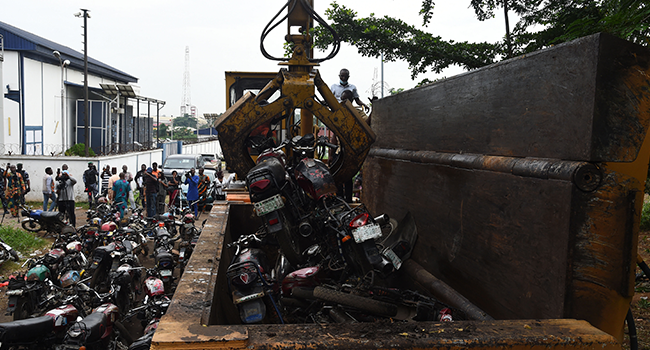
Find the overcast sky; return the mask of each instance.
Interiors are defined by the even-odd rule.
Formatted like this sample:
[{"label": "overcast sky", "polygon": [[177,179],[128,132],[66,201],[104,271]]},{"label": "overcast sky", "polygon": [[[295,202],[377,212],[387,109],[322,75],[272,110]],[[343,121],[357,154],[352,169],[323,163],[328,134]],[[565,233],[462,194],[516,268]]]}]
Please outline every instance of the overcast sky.
[{"label": "overcast sky", "polygon": [[[73,16],[81,8],[89,9],[91,16],[88,23],[88,52],[90,56],[138,78],[142,95],[167,102],[161,114],[179,116],[183,93],[183,79],[185,63],[185,47],[190,46],[190,60],[191,101],[198,109],[199,114],[225,112],[225,71],[258,71],[277,72],[280,68],[277,63],[264,59],[259,49],[259,37],[265,26],[284,4],[286,0],[248,0],[244,1],[202,0],[114,0],[110,1],[46,0],[31,0],[11,1],[5,0],[0,16],[1,21],[82,52],[83,19]],[[483,41],[495,42],[504,36],[504,22],[500,12],[495,19],[483,22],[477,21],[468,1],[437,0],[431,23],[426,30],[447,40],[478,42]],[[337,56],[318,67],[324,80],[330,85],[338,80],[338,71],[344,67],[350,69],[350,82],[356,85],[364,102],[370,96],[375,70],[378,82],[381,76],[380,59],[362,57],[355,48],[344,44]],[[372,14],[399,18],[410,24],[421,26],[422,20],[418,13],[422,0],[339,0],[338,3],[354,9],[360,17]],[[388,87],[409,89],[424,78],[434,79],[440,77],[431,73],[417,76],[416,81],[411,81],[407,63],[401,62],[385,62],[384,67],[384,79]],[[265,43],[266,50],[277,56],[283,55],[282,38],[286,33],[286,24],[277,27]],[[315,9],[323,18],[331,0],[315,0]],[[461,68],[451,68],[441,75],[447,77],[462,73]],[[327,53],[317,52],[316,56],[324,57]]]}]

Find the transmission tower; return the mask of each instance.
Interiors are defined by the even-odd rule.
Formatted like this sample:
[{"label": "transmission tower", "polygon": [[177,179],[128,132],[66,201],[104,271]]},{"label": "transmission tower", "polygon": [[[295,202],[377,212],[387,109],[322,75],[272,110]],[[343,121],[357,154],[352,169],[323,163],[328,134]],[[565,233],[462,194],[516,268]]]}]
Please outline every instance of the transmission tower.
[{"label": "transmission tower", "polygon": [[383,96],[382,92],[382,88],[383,88],[385,92],[390,90],[390,86],[385,82],[384,81],[382,85],[382,81],[378,79],[378,68],[374,68],[373,78],[373,82],[370,88],[365,92],[369,92],[373,97],[378,96],[376,97],[381,97]]},{"label": "transmission tower", "polygon": [[185,116],[191,112],[191,96],[190,73],[190,65],[189,46],[186,46],[185,51],[185,65],[183,81],[183,96],[181,106],[181,116]]}]

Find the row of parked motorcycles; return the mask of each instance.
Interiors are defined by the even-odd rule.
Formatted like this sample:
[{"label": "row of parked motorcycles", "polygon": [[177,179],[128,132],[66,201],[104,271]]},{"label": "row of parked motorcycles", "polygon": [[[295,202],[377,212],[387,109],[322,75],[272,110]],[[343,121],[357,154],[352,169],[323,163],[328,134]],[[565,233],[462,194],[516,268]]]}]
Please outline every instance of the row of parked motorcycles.
[{"label": "row of parked motorcycles", "polygon": [[[38,213],[23,207],[24,227],[36,230],[30,221],[47,220],[39,225],[55,239],[50,250],[42,256],[28,259],[23,265],[27,272],[9,280],[6,293],[8,300],[7,312],[13,316],[14,321],[0,324],[0,349],[148,349],[159,321],[169,306],[178,278],[187,263],[205,223],[199,227],[195,226],[196,219],[189,208],[181,209],[171,207],[170,212],[151,218],[143,217],[140,209],[134,210],[128,219],[120,221],[117,209],[102,201],[95,210],[88,211],[85,225],[75,228],[58,222],[62,217],[45,212]],[[141,262],[142,258],[154,260],[153,267],[145,268]],[[148,247],[153,240],[153,251]]]},{"label": "row of parked motorcycles", "polygon": [[337,194],[337,188],[329,166],[315,156],[327,149],[332,154],[338,149],[324,137],[317,138],[310,134],[284,141],[276,147],[269,139],[248,144],[260,152],[255,165],[246,175],[246,182],[255,213],[262,221],[257,232],[240,234],[228,247],[235,250],[226,274],[232,302],[237,305],[241,323],[333,323],[386,320],[445,321],[464,318],[462,312],[451,308],[432,297],[414,291],[395,288],[399,283],[399,274],[395,273],[410,256],[417,238],[417,228],[411,215],[407,214],[399,223],[386,215],[372,216],[363,204],[350,204]]}]

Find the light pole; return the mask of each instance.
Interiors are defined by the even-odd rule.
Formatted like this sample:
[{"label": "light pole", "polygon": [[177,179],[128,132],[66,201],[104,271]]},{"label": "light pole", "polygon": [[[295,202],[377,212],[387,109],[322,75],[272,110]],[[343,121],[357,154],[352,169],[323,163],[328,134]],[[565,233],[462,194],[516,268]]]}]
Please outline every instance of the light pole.
[{"label": "light pole", "polygon": [[64,74],[64,68],[70,64],[70,60],[61,60],[61,56],[59,51],[53,51],[53,55],[59,60],[61,69],[61,122],[62,144],[62,153],[66,152],[65,141],[65,136],[66,130],[64,126],[65,114],[65,97]]},{"label": "light pole", "polygon": [[85,143],[85,156],[88,157],[89,155],[89,121],[88,86],[88,65],[87,44],[88,40],[87,35],[87,19],[90,18],[89,10],[85,9],[80,10],[84,12],[75,14],[76,17],[84,17],[84,26],[83,24],[84,32],[84,73],[84,99],[85,113],[84,117]]}]

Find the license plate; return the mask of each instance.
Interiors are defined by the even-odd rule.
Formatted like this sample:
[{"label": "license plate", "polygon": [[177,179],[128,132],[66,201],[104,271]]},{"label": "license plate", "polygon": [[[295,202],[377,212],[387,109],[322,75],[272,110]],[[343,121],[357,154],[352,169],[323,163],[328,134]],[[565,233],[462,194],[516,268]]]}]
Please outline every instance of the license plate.
[{"label": "license plate", "polygon": [[402,260],[389,248],[386,248],[382,253],[383,255],[391,261],[394,266],[396,270],[399,270],[402,264]]},{"label": "license plate", "polygon": [[264,291],[261,292],[252,294],[237,298],[233,298],[233,304],[239,304],[248,301],[263,297],[265,295]]},{"label": "license plate", "polygon": [[378,224],[370,224],[363,226],[359,227],[353,230],[352,233],[356,243],[361,243],[368,240],[380,237],[382,233],[381,228]]},{"label": "license plate", "polygon": [[161,269],[160,274],[163,277],[167,277],[172,275],[172,271],[170,270],[162,270]]},{"label": "license plate", "polygon": [[186,228],[190,228],[194,227],[194,224],[192,223],[185,223],[184,226]]},{"label": "license plate", "polygon": [[262,216],[279,209],[285,206],[282,200],[281,196],[278,194],[276,195],[257,203],[254,203],[254,208],[257,216]]}]

